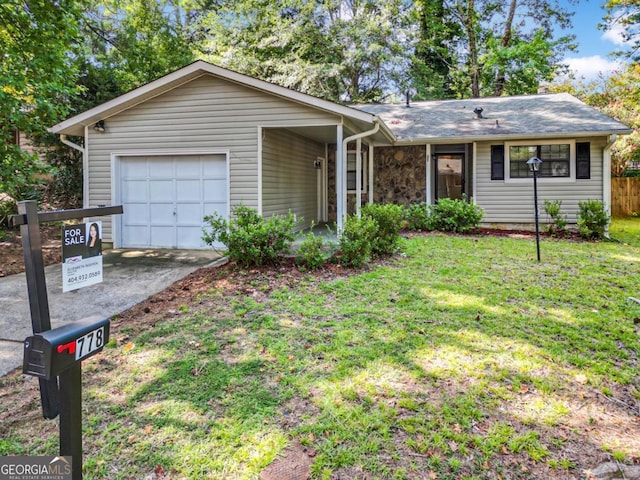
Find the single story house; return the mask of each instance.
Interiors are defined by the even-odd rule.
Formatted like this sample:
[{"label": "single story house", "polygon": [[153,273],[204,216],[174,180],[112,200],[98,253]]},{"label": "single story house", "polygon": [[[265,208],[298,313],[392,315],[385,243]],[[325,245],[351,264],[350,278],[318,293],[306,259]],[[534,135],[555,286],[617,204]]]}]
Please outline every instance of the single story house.
[{"label": "single story house", "polygon": [[[347,106],[327,101],[204,62],[199,61],[51,127],[50,131],[61,135],[62,142],[84,153],[84,207],[123,204],[124,214],[103,220],[103,240],[117,247],[204,248],[201,238],[204,216],[216,212],[228,217],[233,206],[243,204],[257,209],[264,216],[292,211],[303,224],[336,221],[339,229],[347,213],[357,212],[365,202],[401,203],[434,202],[442,198],[467,198],[484,208],[486,224],[508,227],[533,223],[533,185],[525,161],[536,155],[543,160],[539,188],[540,204],[546,199],[561,200],[571,222],[575,222],[579,200],[598,199],[610,204],[610,148],[617,135],[630,133],[630,129],[565,93],[555,94],[411,103],[407,105],[382,104]],[[68,140],[67,136],[83,136],[83,147]]]}]

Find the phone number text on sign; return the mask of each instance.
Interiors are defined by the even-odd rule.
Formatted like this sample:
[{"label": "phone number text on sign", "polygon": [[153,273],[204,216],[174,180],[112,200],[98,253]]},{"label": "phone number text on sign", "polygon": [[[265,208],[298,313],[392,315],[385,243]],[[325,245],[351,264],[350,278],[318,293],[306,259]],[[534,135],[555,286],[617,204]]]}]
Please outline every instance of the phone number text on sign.
[{"label": "phone number text on sign", "polygon": [[103,281],[102,255],[74,262],[62,264],[63,270],[63,291],[66,292],[79,288],[99,283]]},{"label": "phone number text on sign", "polygon": [[68,277],[68,282],[69,284],[73,284],[79,282],[83,282],[89,279],[100,276],[100,272],[89,272],[88,274],[84,274],[73,277]]}]

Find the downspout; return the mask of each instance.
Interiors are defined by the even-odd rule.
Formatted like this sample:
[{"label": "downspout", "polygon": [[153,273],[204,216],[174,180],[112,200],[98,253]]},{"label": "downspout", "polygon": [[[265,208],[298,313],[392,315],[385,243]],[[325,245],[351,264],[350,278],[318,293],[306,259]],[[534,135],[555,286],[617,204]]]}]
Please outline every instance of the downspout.
[{"label": "downspout", "polygon": [[82,147],[68,140],[67,139],[67,135],[65,134],[61,134],[60,137],[60,141],[64,144],[70,147],[83,153],[84,156],[85,151],[86,150]]},{"label": "downspout", "polygon": [[339,188],[341,188],[340,195],[342,200],[341,205],[342,208],[338,209],[337,214],[337,228],[339,235],[342,232],[347,208],[347,190],[346,186],[347,168],[347,146],[349,142],[367,137],[373,135],[378,132],[380,128],[380,122],[376,117],[374,120],[374,128],[368,131],[353,135],[344,139],[342,142],[342,181]]},{"label": "downspout", "polygon": [[[603,202],[605,206],[605,210],[608,216],[611,217],[611,154],[610,149],[617,139],[617,134],[612,134],[603,149]],[[608,224],[604,236],[609,237]]]}]

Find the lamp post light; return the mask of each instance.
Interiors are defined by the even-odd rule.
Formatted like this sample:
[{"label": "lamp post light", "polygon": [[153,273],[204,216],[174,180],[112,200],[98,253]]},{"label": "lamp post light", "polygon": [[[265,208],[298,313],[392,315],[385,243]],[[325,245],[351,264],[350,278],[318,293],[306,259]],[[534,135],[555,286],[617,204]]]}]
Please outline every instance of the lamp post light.
[{"label": "lamp post light", "polygon": [[534,184],[534,205],[535,217],[536,239],[537,261],[540,262],[540,249],[539,226],[538,199],[537,190],[537,177],[540,167],[542,160],[537,157],[532,157],[526,162],[530,170],[533,174]]}]

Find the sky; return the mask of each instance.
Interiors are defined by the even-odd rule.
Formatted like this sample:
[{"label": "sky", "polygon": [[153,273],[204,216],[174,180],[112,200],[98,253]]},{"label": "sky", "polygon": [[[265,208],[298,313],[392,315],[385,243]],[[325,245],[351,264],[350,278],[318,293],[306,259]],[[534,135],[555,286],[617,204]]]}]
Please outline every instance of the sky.
[{"label": "sky", "polygon": [[618,30],[614,29],[604,32],[596,26],[603,22],[603,18],[606,12],[602,6],[606,0],[580,0],[577,5],[571,5],[565,0],[561,0],[569,10],[576,12],[573,18],[573,28],[571,32],[564,31],[563,33],[571,33],[576,35],[577,51],[568,52],[564,63],[568,64],[571,70],[575,72],[577,80],[582,77],[586,80],[596,79],[600,72],[606,75],[613,70],[619,69],[623,61],[608,54],[621,48],[622,39]]}]

